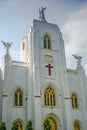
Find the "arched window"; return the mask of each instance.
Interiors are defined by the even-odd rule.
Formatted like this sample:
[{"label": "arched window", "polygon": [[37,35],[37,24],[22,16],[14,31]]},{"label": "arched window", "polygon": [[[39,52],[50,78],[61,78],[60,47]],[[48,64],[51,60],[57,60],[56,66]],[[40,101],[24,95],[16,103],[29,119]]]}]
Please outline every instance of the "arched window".
[{"label": "arched window", "polygon": [[74,130],[80,130],[80,126],[78,121],[75,121],[74,124]]},{"label": "arched window", "polygon": [[55,93],[54,89],[53,89],[50,87],[49,87],[45,90],[44,97],[44,101],[46,106],[55,106],[56,104],[55,97]]},{"label": "arched window", "polygon": [[51,41],[49,36],[47,35],[45,35],[44,38],[44,48],[49,49],[51,49]]},{"label": "arched window", "polygon": [[78,100],[77,95],[73,93],[71,96],[72,106],[72,108],[78,108]]},{"label": "arched window", "polygon": [[16,90],[14,96],[14,101],[15,99],[14,104],[17,106],[22,106],[23,104],[23,94],[20,88]]}]

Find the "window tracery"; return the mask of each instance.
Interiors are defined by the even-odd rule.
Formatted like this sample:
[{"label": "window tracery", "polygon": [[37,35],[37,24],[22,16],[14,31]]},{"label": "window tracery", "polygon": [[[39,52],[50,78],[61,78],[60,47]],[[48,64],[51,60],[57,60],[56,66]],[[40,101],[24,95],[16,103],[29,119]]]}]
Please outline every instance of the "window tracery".
[{"label": "window tracery", "polygon": [[56,104],[55,98],[55,94],[54,89],[53,89],[50,87],[49,87],[45,90],[44,97],[44,101],[46,106],[55,106]]}]

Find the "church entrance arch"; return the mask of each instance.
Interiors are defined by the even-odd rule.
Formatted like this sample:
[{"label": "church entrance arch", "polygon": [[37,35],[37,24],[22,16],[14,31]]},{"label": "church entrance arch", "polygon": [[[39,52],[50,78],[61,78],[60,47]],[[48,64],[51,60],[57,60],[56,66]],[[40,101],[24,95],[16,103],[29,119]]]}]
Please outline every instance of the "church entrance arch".
[{"label": "church entrance arch", "polygon": [[74,124],[74,130],[80,130],[80,126],[78,121],[75,121]]},{"label": "church entrance arch", "polygon": [[18,123],[18,130],[23,130],[22,124],[19,120]]},{"label": "church entrance arch", "polygon": [[22,121],[19,119],[15,120],[14,123],[16,123],[18,126],[18,130],[23,130]]},{"label": "church entrance arch", "polygon": [[56,121],[51,117],[48,118],[48,119],[50,123],[51,127],[51,130],[58,130],[56,123]]}]

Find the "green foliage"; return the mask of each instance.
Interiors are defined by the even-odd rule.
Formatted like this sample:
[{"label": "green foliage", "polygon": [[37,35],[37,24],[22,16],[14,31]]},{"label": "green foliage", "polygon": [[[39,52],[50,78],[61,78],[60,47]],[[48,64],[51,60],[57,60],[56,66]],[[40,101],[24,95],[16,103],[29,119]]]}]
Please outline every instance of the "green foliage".
[{"label": "green foliage", "polygon": [[27,123],[25,129],[26,130],[33,130],[32,125],[32,120],[30,119]]},{"label": "green foliage", "polygon": [[15,121],[14,120],[13,125],[11,129],[12,130],[18,130],[18,123],[19,122]]},{"label": "green foliage", "polygon": [[6,130],[6,124],[3,122],[1,122],[0,125],[0,130]]},{"label": "green foliage", "polygon": [[44,130],[51,130],[51,128],[50,121],[47,119],[46,119],[43,124],[44,128]]}]

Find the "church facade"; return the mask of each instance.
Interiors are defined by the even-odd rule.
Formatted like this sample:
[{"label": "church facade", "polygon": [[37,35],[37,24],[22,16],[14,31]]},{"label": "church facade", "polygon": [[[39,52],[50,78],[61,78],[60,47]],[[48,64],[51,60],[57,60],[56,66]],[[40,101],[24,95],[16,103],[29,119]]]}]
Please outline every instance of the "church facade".
[{"label": "church facade", "polygon": [[18,120],[19,126],[19,130],[23,130],[28,120],[32,118],[34,130],[43,130],[43,123],[47,118],[50,122],[51,126],[51,130],[86,130],[87,128],[87,81],[84,69],[79,62],[77,66],[76,70],[67,69],[66,66],[64,43],[61,32],[57,25],[53,24],[47,22],[43,16],[45,12],[40,12],[42,13],[39,20],[33,20],[30,31],[28,36],[23,38],[21,42],[21,50],[20,48],[21,56],[21,61],[13,61],[10,54],[8,50],[1,60],[0,75],[0,121],[5,121],[8,130],[10,130],[13,122]]}]

